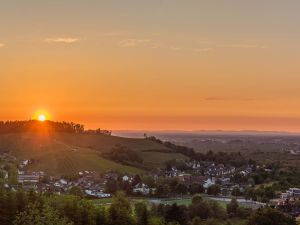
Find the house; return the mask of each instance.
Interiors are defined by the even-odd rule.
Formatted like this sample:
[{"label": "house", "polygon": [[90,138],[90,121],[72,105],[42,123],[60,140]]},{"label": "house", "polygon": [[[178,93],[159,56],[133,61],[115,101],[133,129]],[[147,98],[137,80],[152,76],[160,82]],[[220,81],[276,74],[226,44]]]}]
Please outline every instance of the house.
[{"label": "house", "polygon": [[296,199],[300,198],[300,189],[298,188],[290,188],[290,189],[286,191],[287,192],[281,194],[281,198],[285,200],[291,198],[298,198]]},{"label": "house", "polygon": [[100,190],[95,190],[87,189],[84,191],[86,195],[99,198],[106,198],[111,197],[111,194],[105,193]]},{"label": "house", "polygon": [[192,179],[192,178],[191,174],[183,173],[181,174],[179,174],[178,177],[179,181],[183,183],[191,183]]},{"label": "house", "polygon": [[153,191],[156,189],[150,188],[145,184],[143,183],[140,183],[136,185],[133,189],[133,193],[140,193],[144,195],[149,195],[151,191]]},{"label": "house", "polygon": [[207,177],[205,176],[192,176],[191,178],[191,182],[194,183],[200,184],[203,185],[207,179]]},{"label": "house", "polygon": [[107,198],[111,197],[111,194],[105,193],[101,190],[91,189],[86,189],[85,191],[84,189],[84,193],[88,196],[99,198]]},{"label": "house", "polygon": [[59,182],[61,183],[59,184],[65,185],[69,184],[68,183],[66,180],[62,179],[61,178]]},{"label": "house", "polygon": [[19,184],[32,183],[38,183],[41,177],[40,175],[36,174],[19,174],[17,179]]},{"label": "house", "polygon": [[0,169],[0,174],[2,174],[2,176],[4,179],[8,179],[8,172],[6,170]]},{"label": "house", "polygon": [[126,175],[122,177],[122,179],[125,183],[125,181],[129,181],[130,179],[130,177]]},{"label": "house", "polygon": [[213,177],[212,178],[208,178],[205,182],[203,186],[205,188],[207,188],[215,184],[216,179]]},{"label": "house", "polygon": [[23,168],[29,165],[30,161],[31,160],[23,160],[19,165],[20,168]]}]

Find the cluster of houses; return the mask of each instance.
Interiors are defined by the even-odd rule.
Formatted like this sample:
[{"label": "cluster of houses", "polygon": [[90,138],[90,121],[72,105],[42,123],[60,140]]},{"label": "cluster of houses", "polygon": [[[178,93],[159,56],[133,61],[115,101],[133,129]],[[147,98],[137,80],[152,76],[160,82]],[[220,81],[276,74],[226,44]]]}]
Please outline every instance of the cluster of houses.
[{"label": "cluster of houses", "polygon": [[96,172],[88,171],[79,172],[77,179],[71,181],[60,177],[53,177],[51,176],[46,178],[44,172],[19,173],[18,178],[18,184],[21,185],[25,189],[32,189],[37,190],[42,192],[49,191],[53,193],[61,194],[65,193],[69,193],[73,186],[79,187],[83,191],[85,195],[92,197],[99,198],[104,198],[112,196],[108,193],[105,193],[105,188],[106,180],[100,174]]},{"label": "cluster of houses", "polygon": [[218,183],[221,187],[222,193],[231,193],[234,188],[239,187],[241,192],[246,188],[246,185],[241,184],[237,184],[232,181],[233,174],[239,173],[242,177],[250,174],[253,172],[253,168],[250,164],[242,168],[236,168],[232,166],[227,166],[223,164],[217,164],[213,162],[204,161],[198,162],[200,161],[187,161],[185,163],[188,168],[192,168],[191,173],[186,173],[177,169],[176,167],[172,167],[171,171],[165,171],[165,175],[169,177],[174,177],[178,178],[180,182],[184,183],[187,187],[194,183],[201,185],[206,189],[211,186]]},{"label": "cluster of houses", "polygon": [[298,217],[300,216],[300,189],[298,188],[289,188],[287,191],[282,193],[281,196],[281,197],[277,203],[276,208],[277,208],[282,211],[291,215],[291,216]]},{"label": "cluster of houses", "polygon": [[292,201],[300,199],[300,189],[298,188],[289,188],[287,191],[282,193],[281,196],[281,201],[282,199],[281,203],[283,203],[287,201]]}]

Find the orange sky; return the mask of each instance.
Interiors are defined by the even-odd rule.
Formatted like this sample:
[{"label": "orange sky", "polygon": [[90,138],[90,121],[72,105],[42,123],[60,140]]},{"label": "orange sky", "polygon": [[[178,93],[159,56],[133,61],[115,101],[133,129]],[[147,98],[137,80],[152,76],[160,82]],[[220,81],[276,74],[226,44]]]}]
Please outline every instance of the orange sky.
[{"label": "orange sky", "polygon": [[246,129],[300,131],[300,49],[299,12],[300,2],[291,0],[284,1],[256,0],[249,2],[217,0],[205,1],[197,0],[155,0],[93,1],[67,0],[61,1],[3,0],[0,9],[0,120],[30,119],[39,110],[46,110],[53,120],[70,120],[83,123],[92,128],[98,127],[110,129],[192,130],[205,129],[242,130]]}]

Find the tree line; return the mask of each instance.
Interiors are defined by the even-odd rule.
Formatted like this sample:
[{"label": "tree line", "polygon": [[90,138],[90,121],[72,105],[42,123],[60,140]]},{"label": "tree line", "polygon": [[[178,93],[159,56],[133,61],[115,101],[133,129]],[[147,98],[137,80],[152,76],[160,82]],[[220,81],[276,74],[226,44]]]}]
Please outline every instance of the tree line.
[{"label": "tree line", "polygon": [[0,121],[0,134],[14,133],[27,132],[32,132],[44,130],[55,132],[75,133],[82,134],[86,133],[87,134],[92,134],[111,135],[111,131],[107,130],[98,129],[94,130],[85,130],[84,125],[76,123],[62,121],[64,122],[46,121],[42,122],[35,120],[30,120],[26,121]]},{"label": "tree line", "polygon": [[99,206],[92,201],[88,200],[76,195],[76,192],[66,195],[55,195],[48,192],[41,194],[33,191],[25,192],[21,190],[15,191],[0,189],[0,224],[3,225],[92,225],[228,225],[232,224],[230,219],[234,218],[244,220],[246,225],[296,225],[294,219],[274,209],[268,208],[261,209],[254,212],[250,209],[240,207],[234,198],[224,209],[216,202],[205,200],[201,196],[197,195],[193,197],[191,204],[187,206],[174,204],[169,205],[163,204],[149,204],[144,201],[132,202],[121,192],[117,192],[113,198],[112,203],[109,207],[103,207]]}]

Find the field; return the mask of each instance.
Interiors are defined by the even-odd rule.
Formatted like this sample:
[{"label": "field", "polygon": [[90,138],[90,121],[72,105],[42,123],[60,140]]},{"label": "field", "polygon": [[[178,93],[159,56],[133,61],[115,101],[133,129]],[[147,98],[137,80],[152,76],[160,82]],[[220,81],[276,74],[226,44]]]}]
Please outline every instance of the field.
[{"label": "field", "polygon": [[181,154],[176,153],[172,153],[154,152],[142,152],[142,156],[144,160],[145,165],[151,167],[155,168],[156,167],[161,167],[164,163],[165,162],[171,159],[183,160],[187,159],[187,157]]},{"label": "field", "polygon": [[135,167],[123,165],[101,157],[101,153],[110,149],[117,145],[122,145],[139,152],[144,160],[145,164],[151,168],[156,168],[164,166],[165,161],[176,158],[185,158],[182,154],[162,153],[168,149],[162,145],[147,140],[134,138],[124,138],[113,136],[82,134],[69,134],[61,133],[51,134],[23,133],[0,135],[0,152],[9,152],[16,157],[18,161],[26,159],[32,159],[33,163],[28,169],[34,171],[41,170],[53,175],[66,174],[73,174],[85,170],[90,170],[103,172],[110,170],[131,173],[140,173],[144,170]]}]

